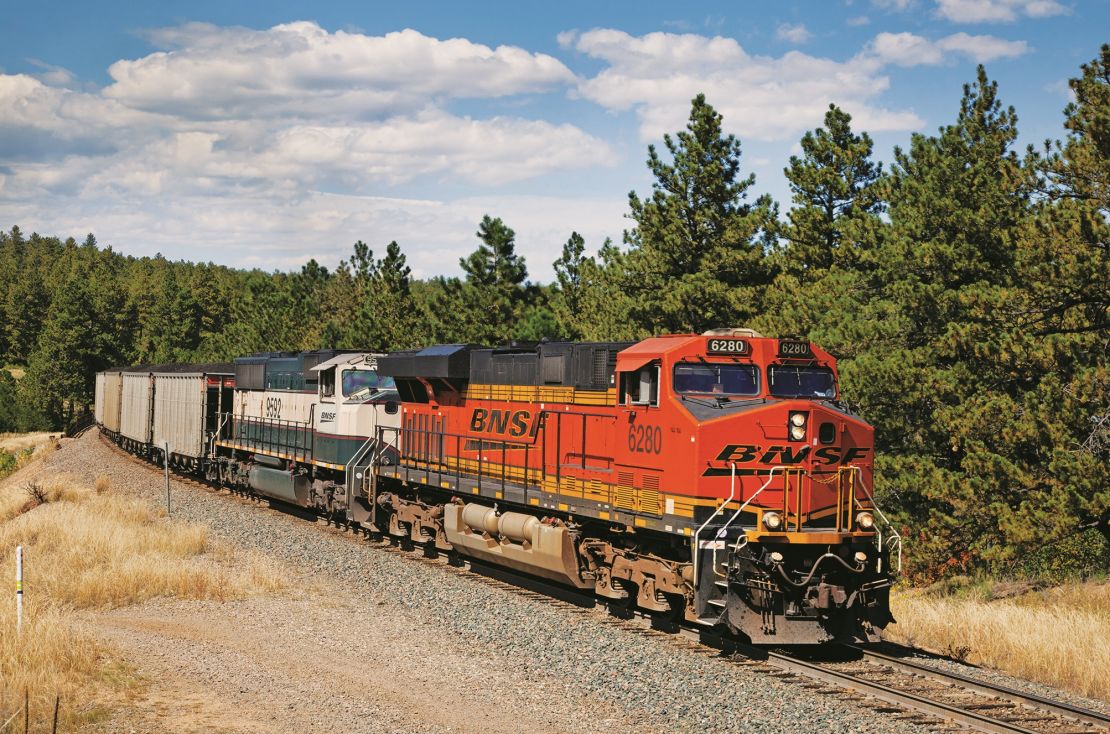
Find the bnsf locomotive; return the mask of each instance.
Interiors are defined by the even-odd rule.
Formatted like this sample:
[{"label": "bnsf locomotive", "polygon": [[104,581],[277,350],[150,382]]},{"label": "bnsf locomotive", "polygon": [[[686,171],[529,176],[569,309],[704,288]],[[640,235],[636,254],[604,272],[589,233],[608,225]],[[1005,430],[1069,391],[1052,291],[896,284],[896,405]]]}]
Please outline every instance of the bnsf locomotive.
[{"label": "bnsf locomotive", "polygon": [[[414,543],[590,591],[616,607],[647,611],[663,623],[695,625],[762,645],[872,640],[890,621],[888,593],[901,542],[873,502],[873,430],[840,402],[835,359],[806,340],[766,338],[746,329],[719,329],[700,335],[659,336],[638,342],[517,344],[495,349],[449,344],[384,355],[326,352],[267,354],[238,359],[233,368],[145,368],[98,375],[97,418],[103,431],[132,450],[218,481],[332,515],[350,523]],[[134,406],[144,430],[124,432],[129,381],[150,389]],[[162,395],[187,379],[193,387],[185,397]]]}]

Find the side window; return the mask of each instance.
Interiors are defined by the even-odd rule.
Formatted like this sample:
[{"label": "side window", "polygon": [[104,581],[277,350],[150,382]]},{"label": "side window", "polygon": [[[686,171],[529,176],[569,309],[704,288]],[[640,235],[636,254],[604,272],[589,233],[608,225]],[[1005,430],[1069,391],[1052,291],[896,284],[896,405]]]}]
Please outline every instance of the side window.
[{"label": "side window", "polygon": [[649,364],[635,371],[621,373],[621,402],[625,405],[658,406],[659,381],[660,367],[654,364]]},{"label": "side window", "polygon": [[329,398],[334,397],[335,391],[336,369],[333,367],[321,372],[319,378],[320,398]]}]

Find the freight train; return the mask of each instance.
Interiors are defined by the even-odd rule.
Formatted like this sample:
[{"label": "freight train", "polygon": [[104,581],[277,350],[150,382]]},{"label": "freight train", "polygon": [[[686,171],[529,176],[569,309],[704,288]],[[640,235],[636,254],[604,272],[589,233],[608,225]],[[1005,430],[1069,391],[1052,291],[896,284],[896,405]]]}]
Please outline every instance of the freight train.
[{"label": "freight train", "polygon": [[835,358],[806,339],[768,338],[748,329],[719,329],[700,334],[665,335],[634,342],[512,344],[495,349],[455,343],[387,354],[331,351],[254,354],[230,364],[127,368],[97,375],[96,419],[104,435],[134,453],[216,482],[321,513],[370,532],[395,536],[402,544],[500,566],[593,594],[618,611],[650,614],[663,625],[688,625],[756,644],[780,645],[874,640],[891,619],[888,595],[901,555],[901,540],[872,497],[874,430],[841,402]]}]

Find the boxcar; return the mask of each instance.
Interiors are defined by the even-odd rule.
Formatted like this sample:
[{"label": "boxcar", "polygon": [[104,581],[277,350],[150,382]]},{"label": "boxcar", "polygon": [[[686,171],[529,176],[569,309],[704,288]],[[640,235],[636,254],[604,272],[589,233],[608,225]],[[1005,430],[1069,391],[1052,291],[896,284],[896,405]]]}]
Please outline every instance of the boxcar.
[{"label": "boxcar", "polygon": [[207,453],[207,444],[216,429],[220,414],[230,412],[232,402],[233,366],[228,364],[226,368],[200,369],[194,372],[153,373],[153,441],[155,448],[160,450],[168,442],[172,460],[201,460]]},{"label": "boxcar", "polygon": [[97,397],[97,420],[106,430],[114,434],[118,434],[120,430],[122,387],[122,381],[121,372],[103,372],[103,393]]},{"label": "boxcar", "polygon": [[152,439],[153,380],[150,371],[122,372],[122,401],[119,433],[125,438],[138,444],[149,445]]},{"label": "boxcar", "polygon": [[104,391],[105,376],[104,373],[97,373],[95,380],[94,405],[94,418],[97,424],[103,424],[102,415],[103,411]]}]

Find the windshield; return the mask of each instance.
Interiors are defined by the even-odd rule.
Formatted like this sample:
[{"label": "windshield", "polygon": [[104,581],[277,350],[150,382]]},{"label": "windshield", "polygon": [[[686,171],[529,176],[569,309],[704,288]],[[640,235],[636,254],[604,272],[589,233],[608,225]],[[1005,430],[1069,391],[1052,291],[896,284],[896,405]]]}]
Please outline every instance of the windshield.
[{"label": "windshield", "polygon": [[835,382],[832,372],[828,368],[783,366],[769,367],[770,392],[775,397],[793,397],[827,399],[835,398],[836,394]]},{"label": "windshield", "polygon": [[758,369],[755,365],[743,364],[682,363],[675,366],[674,371],[673,389],[678,394],[728,395],[756,395],[759,391]]},{"label": "windshield", "polygon": [[376,371],[366,370],[347,370],[342,377],[342,391],[344,397],[350,397],[358,393],[365,391],[391,389],[395,387],[393,378],[386,376],[380,377]]}]

